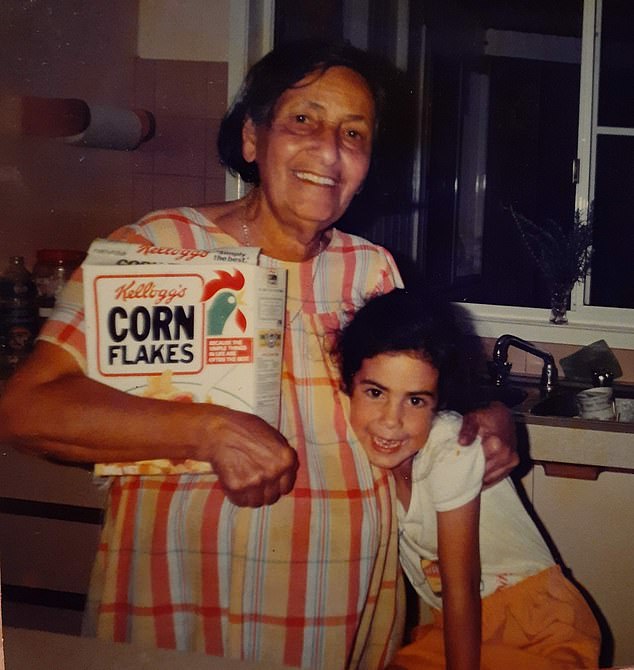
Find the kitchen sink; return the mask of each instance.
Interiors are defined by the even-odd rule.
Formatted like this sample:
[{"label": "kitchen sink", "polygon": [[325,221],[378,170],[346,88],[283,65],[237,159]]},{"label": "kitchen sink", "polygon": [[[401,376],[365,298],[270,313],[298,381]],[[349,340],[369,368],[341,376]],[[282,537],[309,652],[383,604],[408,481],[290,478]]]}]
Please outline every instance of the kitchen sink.
[{"label": "kitchen sink", "polygon": [[509,408],[514,408],[521,404],[528,396],[528,391],[522,388],[515,386],[502,386],[485,385],[478,387],[477,394],[478,400],[485,402],[500,401]]},{"label": "kitchen sink", "polygon": [[537,416],[573,417],[578,415],[578,411],[575,396],[578,391],[570,392],[562,393],[554,393],[542,399],[530,408],[530,413]]},{"label": "kitchen sink", "polygon": [[[578,417],[578,410],[575,395],[584,388],[576,387],[574,388],[560,388],[538,401],[530,408],[529,413],[536,416],[569,417]],[[614,393],[617,415],[620,421],[630,422],[634,421],[634,387],[614,386]]]},{"label": "kitchen sink", "polygon": [[[482,380],[477,387],[477,399],[483,403],[498,401],[504,404],[515,413],[540,417],[579,418],[576,396],[580,391],[591,387],[590,385],[568,380],[560,380],[555,389],[546,394],[540,387],[538,378],[514,375],[508,378],[506,383],[499,386]],[[618,421],[634,423],[634,384],[613,384]]]}]

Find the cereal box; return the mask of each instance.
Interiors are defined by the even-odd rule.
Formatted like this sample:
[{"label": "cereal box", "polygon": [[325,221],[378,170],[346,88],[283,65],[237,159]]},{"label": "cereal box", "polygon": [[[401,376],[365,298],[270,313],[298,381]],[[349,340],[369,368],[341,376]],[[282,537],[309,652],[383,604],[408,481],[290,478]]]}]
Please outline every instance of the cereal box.
[{"label": "cereal box", "polygon": [[[92,378],[132,394],[173,401],[216,403],[234,409],[256,414],[274,426],[278,425],[286,287],[286,270],[257,265],[259,249],[238,247],[212,251],[162,248],[102,240],[95,240],[83,265],[88,375]],[[210,471],[209,464],[190,461],[176,463],[163,459],[130,463],[97,464],[94,472],[99,475],[136,474],[155,474]]]}]

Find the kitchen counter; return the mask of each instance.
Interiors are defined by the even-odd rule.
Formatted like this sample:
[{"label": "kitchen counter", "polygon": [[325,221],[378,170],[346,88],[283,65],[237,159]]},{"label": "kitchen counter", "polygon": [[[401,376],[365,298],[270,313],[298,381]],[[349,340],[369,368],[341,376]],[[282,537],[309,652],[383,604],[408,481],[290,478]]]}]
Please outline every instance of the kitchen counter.
[{"label": "kitchen counter", "polygon": [[[177,668],[187,668],[187,670],[264,670],[290,670],[285,666],[238,661],[199,654],[159,650],[142,650],[129,645],[108,643],[94,639],[84,638],[19,629],[5,628],[4,635],[6,670],[144,670],[173,670]],[[634,670],[634,666],[620,666],[611,670]]]},{"label": "kitchen counter", "polygon": [[[531,461],[541,463],[558,463],[595,468],[597,473],[605,469],[634,472],[634,423],[628,422],[594,420],[577,417],[540,416],[529,413],[531,409],[539,399],[539,390],[534,379],[515,378],[510,384],[524,389],[528,396],[512,410],[518,427],[521,442],[523,437],[530,450],[529,456]],[[634,395],[634,389],[631,385],[623,386],[619,389],[629,396]],[[590,475],[587,478],[597,478]]]},{"label": "kitchen counter", "polygon": [[264,670],[285,670],[286,666],[269,663],[256,663],[209,656],[201,653],[190,653],[165,650],[148,650],[126,644],[108,643],[102,640],[30,630],[4,627],[4,646],[6,670],[173,670],[177,668],[187,668],[187,670]]},{"label": "kitchen counter", "polygon": [[[529,411],[540,398],[538,387],[524,387],[528,392],[527,398],[513,409],[518,431],[520,456],[524,461],[521,467],[523,488],[560,561],[567,571],[583,588],[597,614],[603,637],[602,654],[602,667],[631,665],[634,661],[634,640],[632,636],[631,602],[634,595],[634,569],[627,557],[634,555],[634,516],[620,511],[634,507],[634,422],[589,420],[576,417],[538,416]],[[632,399],[632,386],[619,385],[616,395]],[[564,386],[559,393],[574,394],[577,388]]]},{"label": "kitchen counter", "polygon": [[626,424],[616,425],[617,429],[596,424],[604,424],[608,422],[576,420],[572,419],[567,420],[551,417],[520,417],[518,422],[525,425],[530,445],[530,458],[533,462],[546,463],[559,463],[591,467],[598,469],[613,469],[634,472],[634,433],[629,423],[630,430],[626,430]]}]

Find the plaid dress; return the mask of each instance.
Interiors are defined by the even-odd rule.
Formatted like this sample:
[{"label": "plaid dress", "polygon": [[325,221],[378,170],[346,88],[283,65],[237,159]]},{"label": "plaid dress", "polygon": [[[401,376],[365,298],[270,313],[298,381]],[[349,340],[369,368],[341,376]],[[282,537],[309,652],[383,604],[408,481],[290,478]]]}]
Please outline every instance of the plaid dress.
[{"label": "plaid dress", "polygon": [[[288,294],[283,368],[281,431],[297,451],[300,465],[294,490],[273,505],[256,509],[235,507],[226,499],[214,475],[118,477],[111,481],[108,508],[90,588],[86,631],[108,640],[133,642],[141,645],[204,652],[213,655],[271,662],[312,669],[382,668],[401,641],[403,607],[397,551],[397,530],[389,476],[369,465],[347,422],[347,397],[340,392],[337,369],[329,354],[329,342],[348,312],[358,308],[369,295],[388,291],[401,283],[394,261],[385,250],[357,237],[334,230],[326,251],[302,263],[282,262],[263,256],[260,263],[288,269]],[[152,213],[136,224],[119,229],[111,238],[163,246],[209,249],[237,244],[195,209],[183,208]],[[70,282],[40,338],[63,347],[86,369],[80,271]]]}]

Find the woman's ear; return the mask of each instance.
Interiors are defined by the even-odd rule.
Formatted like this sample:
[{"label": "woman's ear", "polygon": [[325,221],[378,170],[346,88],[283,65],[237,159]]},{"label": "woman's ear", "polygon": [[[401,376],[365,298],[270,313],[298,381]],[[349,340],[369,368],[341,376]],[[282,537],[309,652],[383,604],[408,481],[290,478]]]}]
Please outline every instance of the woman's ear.
[{"label": "woman's ear", "polygon": [[251,118],[247,117],[242,128],[242,154],[244,159],[248,164],[256,160],[256,127]]}]

